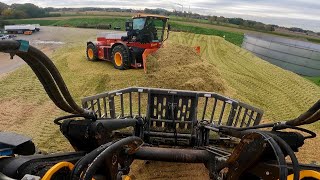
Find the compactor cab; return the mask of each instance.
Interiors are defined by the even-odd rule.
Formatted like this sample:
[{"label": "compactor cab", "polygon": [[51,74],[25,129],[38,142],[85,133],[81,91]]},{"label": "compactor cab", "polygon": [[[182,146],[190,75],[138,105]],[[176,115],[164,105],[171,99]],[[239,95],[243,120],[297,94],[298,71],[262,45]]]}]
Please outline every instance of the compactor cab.
[{"label": "compactor cab", "polygon": [[165,29],[168,18],[164,16],[148,15],[142,15],[138,14],[140,15],[134,16],[132,20],[126,22],[126,29],[129,41],[132,40],[143,43],[159,42],[163,42],[164,34]]},{"label": "compactor cab", "polygon": [[[93,42],[94,41],[87,42],[87,59],[91,61],[98,60],[104,60],[111,61],[116,69],[120,69],[122,70],[132,68],[137,68],[144,67],[146,71],[146,59],[149,54],[154,52],[159,49],[162,45],[164,40],[168,38],[170,29],[170,25],[167,24],[168,18],[164,16],[154,15],[139,14],[134,16],[129,20],[125,23],[126,32],[114,32],[102,33],[97,37],[97,41]],[[167,33],[165,37],[165,34],[166,26],[167,28]]]}]

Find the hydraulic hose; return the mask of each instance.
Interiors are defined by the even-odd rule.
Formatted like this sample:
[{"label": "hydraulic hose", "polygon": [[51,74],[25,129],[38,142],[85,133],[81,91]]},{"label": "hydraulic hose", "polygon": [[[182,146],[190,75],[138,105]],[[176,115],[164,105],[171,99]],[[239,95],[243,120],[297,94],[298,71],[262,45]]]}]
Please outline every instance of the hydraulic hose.
[{"label": "hydraulic hose", "polygon": [[55,104],[56,106],[65,111],[71,113],[76,113],[64,100],[59,91],[52,78],[52,77],[43,65],[39,64],[37,61],[33,61],[34,59],[35,58],[31,58],[29,55],[25,54],[20,54],[19,57],[22,57],[20,58],[25,59],[25,62],[29,65],[36,75],[39,80],[43,86],[45,90],[50,98]]},{"label": "hydraulic hose", "polygon": [[320,110],[318,110],[318,111],[308,118],[299,124],[300,125],[312,124],[313,123],[320,120]]},{"label": "hydraulic hose", "polygon": [[109,142],[109,143],[103,145],[97,148],[89,153],[83,157],[78,161],[77,162],[74,167],[72,171],[70,176],[71,180],[75,180],[80,178],[81,174],[86,167],[87,169],[88,164],[90,164],[93,160],[95,158],[104,150],[109,147],[112,143],[113,142]]},{"label": "hydraulic hose", "polygon": [[294,172],[293,176],[293,180],[299,180],[300,178],[300,167],[297,158],[292,149],[283,139],[271,133],[266,133],[270,136],[280,145],[280,147],[284,149],[288,154],[292,162],[293,168],[293,172]]},{"label": "hydraulic hose", "polygon": [[74,114],[82,114],[92,116],[92,113],[78,106],[74,101],[71,95],[55,65],[53,63],[46,55],[39,50],[31,46],[27,46],[27,51],[20,51],[19,49],[22,44],[18,41],[9,40],[5,40],[0,42],[0,52],[10,53],[12,55],[17,55],[23,59],[32,69],[42,84],[50,99],[54,102],[56,106],[65,111]]},{"label": "hydraulic hose", "polygon": [[279,167],[279,180],[286,180],[287,178],[288,173],[287,166],[285,159],[285,157],[280,147],[277,143],[271,136],[266,133],[259,131],[253,131],[260,134],[261,134],[269,144],[273,150],[277,159],[277,160]]},{"label": "hydraulic hose", "polygon": [[113,153],[118,150],[121,150],[122,147],[124,147],[133,142],[137,142],[138,144],[142,145],[143,141],[138,137],[131,136],[120,140],[115,142],[110,142],[99,147],[92,151],[88,154],[83,157],[75,164],[74,168],[71,173],[71,176],[70,176],[72,180],[79,179],[87,179],[91,180],[95,172],[100,164],[109,156]]},{"label": "hydraulic hose", "polygon": [[[294,119],[290,120],[286,122],[287,125],[296,126],[302,125],[305,124],[309,124],[316,121],[320,119],[320,112],[317,113],[315,112],[319,111],[320,109],[320,100],[318,100],[313,106],[304,113],[302,114],[298,117]],[[317,114],[311,119],[315,121],[307,120],[311,117],[315,114],[315,113]]]},{"label": "hydraulic hose", "polygon": [[[82,178],[80,179],[87,180],[91,180],[94,174],[97,170],[100,164],[101,165],[105,160],[105,159],[109,158],[117,151],[121,150],[123,147],[128,148],[127,145],[133,142],[137,142],[135,143],[140,146],[136,147],[139,148],[143,143],[143,141],[138,137],[131,136],[120,140],[116,142],[107,148],[105,149],[96,157],[94,159],[90,164],[84,173]],[[128,155],[131,153],[127,152],[125,153]],[[133,153],[138,149],[135,149]]]},{"label": "hydraulic hose", "polygon": [[31,46],[30,45],[28,53],[32,54],[30,55],[35,55],[40,59],[43,64],[48,70],[52,75],[52,76],[56,82],[61,92],[66,100],[72,108],[76,111],[80,113],[85,113],[85,110],[77,105],[74,101],[63,79],[61,75],[56,67],[53,63],[44,53],[37,49]]},{"label": "hydraulic hose", "polygon": [[293,129],[301,131],[309,134],[309,136],[304,136],[304,140],[305,139],[315,138],[317,135],[317,134],[307,129],[301,128],[302,127],[291,126],[283,124],[284,125],[281,125],[277,127],[276,127],[272,130],[276,130],[289,129]]},{"label": "hydraulic hose", "polygon": [[[65,102],[64,105],[61,105],[61,102],[64,102],[63,98],[61,97],[60,93],[56,87],[55,83],[52,78],[52,77],[48,72],[46,68],[41,63],[38,59],[31,56],[30,53],[21,53],[20,54],[18,50],[15,50],[18,48],[12,48],[10,52],[11,53],[15,53],[25,61],[32,69],[35,73],[42,84],[48,95],[57,106],[61,109],[67,112],[74,113],[74,109],[68,108],[68,106]],[[7,44],[14,45],[19,47],[19,42],[15,41],[9,41],[5,43]],[[56,96],[60,94],[60,98]],[[7,47],[9,46],[4,46]]]}]

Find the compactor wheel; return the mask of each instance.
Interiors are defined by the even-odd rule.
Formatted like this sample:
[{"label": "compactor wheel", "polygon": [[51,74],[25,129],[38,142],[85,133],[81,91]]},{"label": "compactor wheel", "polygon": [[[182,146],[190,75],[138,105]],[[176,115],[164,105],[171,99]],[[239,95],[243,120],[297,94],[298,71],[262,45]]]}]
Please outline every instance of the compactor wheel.
[{"label": "compactor wheel", "polygon": [[122,70],[129,69],[130,67],[129,53],[123,45],[117,45],[119,46],[115,46],[112,51],[112,61],[115,68],[118,69]]},{"label": "compactor wheel", "polygon": [[87,45],[87,51],[86,49],[87,59],[90,61],[94,61],[98,60],[98,52],[97,48],[93,43],[92,45],[91,43]]}]

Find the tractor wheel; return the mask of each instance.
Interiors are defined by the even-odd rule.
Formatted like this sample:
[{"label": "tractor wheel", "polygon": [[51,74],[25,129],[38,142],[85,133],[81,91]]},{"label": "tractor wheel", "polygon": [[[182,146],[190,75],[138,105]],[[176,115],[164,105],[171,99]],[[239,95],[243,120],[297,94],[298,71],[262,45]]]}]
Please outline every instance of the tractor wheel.
[{"label": "tractor wheel", "polygon": [[98,60],[98,52],[97,48],[93,43],[92,45],[91,43],[87,45],[87,51],[86,49],[87,59],[90,61],[94,61]]},{"label": "tractor wheel", "polygon": [[115,46],[112,51],[112,61],[115,68],[118,69],[122,70],[129,69],[130,67],[129,53],[124,46],[120,45],[116,46]]}]

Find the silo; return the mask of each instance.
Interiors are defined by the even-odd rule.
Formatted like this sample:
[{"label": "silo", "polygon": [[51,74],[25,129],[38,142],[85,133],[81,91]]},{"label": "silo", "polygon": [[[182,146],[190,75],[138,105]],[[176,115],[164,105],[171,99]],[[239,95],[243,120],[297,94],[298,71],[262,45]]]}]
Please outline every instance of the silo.
[{"label": "silo", "polygon": [[257,35],[250,35],[246,34],[243,42],[242,47],[250,51],[259,57],[273,64],[301,75],[308,76],[320,76],[320,44],[311,43],[298,40],[289,39],[275,36]]}]

